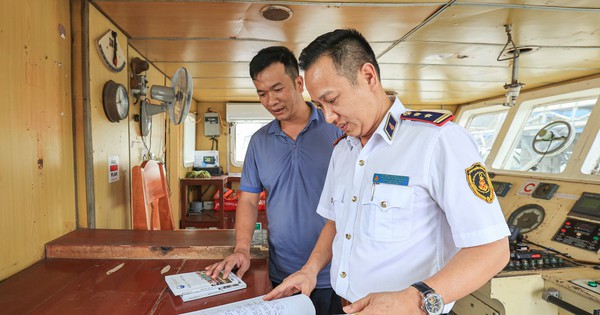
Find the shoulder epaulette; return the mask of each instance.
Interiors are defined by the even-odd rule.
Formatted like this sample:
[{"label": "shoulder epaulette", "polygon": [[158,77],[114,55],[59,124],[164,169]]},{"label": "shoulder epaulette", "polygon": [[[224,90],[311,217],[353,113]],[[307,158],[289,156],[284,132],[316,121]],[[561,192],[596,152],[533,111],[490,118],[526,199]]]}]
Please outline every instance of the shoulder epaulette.
[{"label": "shoulder epaulette", "polygon": [[446,123],[454,118],[454,115],[450,114],[443,113],[430,111],[407,111],[402,114],[400,118],[403,120],[407,120],[418,121],[436,125],[437,126],[442,126]]},{"label": "shoulder epaulette", "polygon": [[343,134],[343,135],[334,141],[333,146],[335,146],[343,139],[347,137],[347,134]]}]

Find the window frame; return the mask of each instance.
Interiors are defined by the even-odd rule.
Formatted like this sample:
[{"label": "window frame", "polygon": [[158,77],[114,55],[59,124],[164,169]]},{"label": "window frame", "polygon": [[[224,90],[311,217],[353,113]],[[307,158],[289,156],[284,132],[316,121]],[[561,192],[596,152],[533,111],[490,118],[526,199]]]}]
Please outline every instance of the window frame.
[{"label": "window frame", "polygon": [[[500,136],[502,130],[504,126],[508,120],[509,112],[510,108],[500,105],[493,105],[479,108],[467,109],[462,112],[459,119],[457,123],[464,127],[468,131],[469,124],[471,123],[476,116],[488,114],[498,112],[506,112],[506,115],[502,124],[499,129],[498,129],[488,153],[486,157],[482,157],[485,161],[490,156],[496,143],[496,141]],[[475,139],[476,143],[478,141]]]},{"label": "window frame", "polygon": [[[244,123],[263,124],[256,130],[258,130],[270,122],[265,120],[249,120],[245,121],[237,121],[229,123],[230,128],[230,132],[229,139],[231,145],[230,160],[231,165],[237,167],[243,167],[244,160],[240,161],[236,159],[237,148],[237,144],[236,129],[239,124]],[[247,153],[247,146],[246,151]]]},{"label": "window frame", "polygon": [[[538,107],[583,100],[587,98],[598,97],[598,92],[600,89],[588,89],[579,91],[557,94],[547,97],[533,98],[522,102],[518,108],[515,108],[516,112],[511,122],[506,126],[508,129],[504,136],[496,155],[493,158],[491,165],[493,169],[501,172],[523,174],[544,174],[550,176],[562,176],[569,177],[568,171],[573,165],[577,159],[577,148],[583,143],[581,143],[587,136],[585,132],[590,124],[587,123],[579,137],[578,141],[574,144],[573,151],[574,155],[568,160],[563,171],[559,173],[551,173],[531,172],[520,170],[505,169],[508,159],[510,159],[519,141],[526,124],[534,109]],[[590,115],[588,122],[592,119],[594,112],[598,112],[598,107],[594,106]],[[505,140],[510,138],[510,141]]]},{"label": "window frame", "polygon": [[228,144],[228,160],[231,165],[235,167],[243,167],[243,161],[236,160],[236,132],[237,124],[244,123],[259,123],[264,125],[272,121],[275,117],[268,112],[261,103],[226,103],[226,120],[229,126]]},{"label": "window frame", "polygon": [[[522,91],[517,99],[518,105],[513,107],[508,107],[509,111],[505,123],[499,133],[490,153],[485,161],[488,171],[492,174],[527,178],[531,180],[557,180],[576,181],[580,183],[588,183],[595,184],[600,183],[600,176],[582,173],[582,165],[589,154],[594,154],[592,147],[594,140],[600,131],[600,110],[600,74],[587,78],[558,83]],[[573,150],[573,155],[562,173],[546,173],[515,171],[495,168],[495,161],[503,156],[504,152],[508,148],[505,144],[515,137],[515,130],[519,122],[525,119],[522,106],[529,102],[547,102],[567,97],[578,97],[587,96],[599,97],[589,119],[591,123],[587,124]],[[500,106],[505,102],[505,95],[500,95],[474,102],[459,105],[455,121],[460,124],[470,110],[484,110],[489,107]]]}]

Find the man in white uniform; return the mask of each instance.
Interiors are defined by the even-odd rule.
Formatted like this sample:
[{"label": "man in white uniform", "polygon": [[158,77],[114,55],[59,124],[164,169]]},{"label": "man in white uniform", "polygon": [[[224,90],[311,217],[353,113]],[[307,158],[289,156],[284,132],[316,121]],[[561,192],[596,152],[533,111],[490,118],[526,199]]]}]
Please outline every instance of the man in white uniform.
[{"label": "man in white uniform", "polygon": [[340,140],[334,149],[317,212],[328,220],[308,261],[301,270],[291,275],[264,299],[272,299],[298,292],[308,294],[314,289],[318,272],[331,261],[331,283],[337,294],[353,303],[343,309],[346,313],[379,314],[448,314],[454,302],[477,289],[501,270],[509,260],[508,229],[475,143],[463,128],[449,121],[453,116],[432,112],[408,111],[398,99],[390,100],[381,86],[378,65],[371,47],[361,34],[354,30],[338,30],[317,37],[300,55],[300,65],[305,71],[306,86],[313,100],[323,108],[327,121],[336,125],[349,136]]}]

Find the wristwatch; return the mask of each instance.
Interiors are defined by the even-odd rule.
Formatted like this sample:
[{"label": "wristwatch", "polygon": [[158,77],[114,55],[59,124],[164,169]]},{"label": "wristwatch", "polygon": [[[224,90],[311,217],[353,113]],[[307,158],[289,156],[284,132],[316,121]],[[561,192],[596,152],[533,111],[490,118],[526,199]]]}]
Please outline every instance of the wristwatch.
[{"label": "wristwatch", "polygon": [[423,302],[422,309],[426,311],[428,315],[438,315],[442,314],[444,306],[444,302],[441,295],[437,294],[433,289],[426,284],[422,282],[417,282],[411,285],[416,288],[422,294],[423,298]]}]

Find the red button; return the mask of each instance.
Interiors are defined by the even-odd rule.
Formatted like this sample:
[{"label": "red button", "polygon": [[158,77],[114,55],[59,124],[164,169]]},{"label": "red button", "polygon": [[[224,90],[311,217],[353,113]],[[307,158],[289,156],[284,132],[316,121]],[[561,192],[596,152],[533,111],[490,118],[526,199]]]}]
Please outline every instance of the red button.
[{"label": "red button", "polygon": [[541,254],[532,254],[531,257],[534,258],[541,258]]},{"label": "red button", "polygon": [[567,230],[563,228],[562,230],[561,228],[561,233],[565,233],[566,231]]},{"label": "red button", "polygon": [[570,226],[571,224],[571,223],[567,221],[565,224],[566,226]]}]

